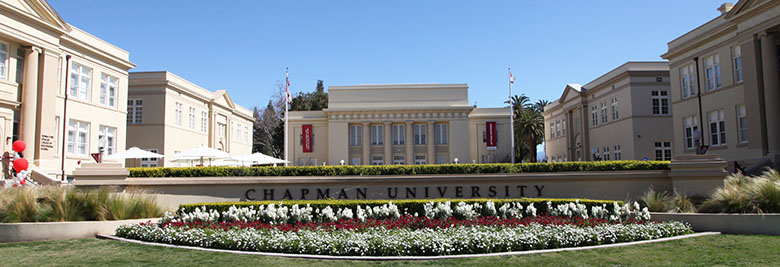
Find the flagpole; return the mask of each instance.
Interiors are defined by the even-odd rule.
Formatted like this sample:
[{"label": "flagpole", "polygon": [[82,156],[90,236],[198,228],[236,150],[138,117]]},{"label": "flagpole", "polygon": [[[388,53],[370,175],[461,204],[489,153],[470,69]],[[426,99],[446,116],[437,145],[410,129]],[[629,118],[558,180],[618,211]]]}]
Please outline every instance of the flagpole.
[{"label": "flagpole", "polygon": [[288,124],[289,102],[289,77],[288,68],[286,68],[286,79],[285,102],[284,125],[284,161],[285,159],[284,167],[288,166],[289,162],[288,155]]},{"label": "flagpole", "polygon": [[512,100],[512,85],[513,81],[512,80],[513,78],[511,72],[511,68],[508,68],[509,74],[510,74],[509,89],[509,93],[510,115],[510,128],[511,156],[510,154],[511,159],[511,163],[516,163],[515,156],[515,150],[514,129],[513,118],[514,112]]}]

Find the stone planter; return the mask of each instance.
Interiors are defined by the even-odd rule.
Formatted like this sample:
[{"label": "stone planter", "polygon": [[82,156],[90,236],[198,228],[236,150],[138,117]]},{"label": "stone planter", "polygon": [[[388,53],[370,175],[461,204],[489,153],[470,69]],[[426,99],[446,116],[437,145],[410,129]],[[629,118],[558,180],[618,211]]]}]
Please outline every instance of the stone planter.
[{"label": "stone planter", "polygon": [[693,230],[697,232],[712,231],[731,234],[753,234],[780,235],[780,213],[764,214],[718,214],[696,213],[651,213],[652,219],[658,221],[682,221],[690,223]]},{"label": "stone planter", "polygon": [[113,235],[116,229],[121,225],[139,223],[149,221],[159,222],[160,218],[152,218],[148,219],[139,219],[112,221],[89,221],[67,222],[48,222],[26,223],[0,223],[0,242],[15,242],[32,241],[55,240],[61,240],[83,238],[93,238],[98,234],[108,234]]}]

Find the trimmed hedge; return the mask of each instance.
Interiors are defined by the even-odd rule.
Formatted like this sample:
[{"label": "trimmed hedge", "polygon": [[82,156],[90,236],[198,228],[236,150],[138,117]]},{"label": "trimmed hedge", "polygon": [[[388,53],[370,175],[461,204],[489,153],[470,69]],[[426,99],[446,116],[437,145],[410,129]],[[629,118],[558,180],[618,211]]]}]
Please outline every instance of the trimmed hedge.
[{"label": "trimmed hedge", "polygon": [[355,176],[378,175],[406,175],[429,174],[486,174],[509,173],[546,172],[601,171],[637,170],[669,170],[669,161],[602,161],[600,162],[568,162],[546,163],[525,163],[511,164],[507,163],[489,164],[451,164],[429,165],[392,165],[372,166],[368,165],[356,166],[305,166],[283,167],[180,167],[158,168],[129,168],[130,173],[129,177],[231,177],[254,176]]},{"label": "trimmed hedge", "polygon": [[[315,209],[323,209],[329,206],[335,210],[346,207],[355,210],[358,205],[365,208],[367,206],[381,206],[391,201],[398,207],[400,211],[406,211],[412,213],[424,214],[423,204],[431,202],[443,202],[450,201],[453,208],[461,201],[469,204],[477,202],[484,205],[489,199],[481,198],[479,199],[414,199],[392,200],[335,200],[331,199],[317,200],[295,200],[273,201],[254,201],[232,202],[219,202],[203,203],[183,204],[179,206],[179,211],[183,209],[187,212],[191,212],[196,208],[206,207],[208,210],[213,209],[220,212],[228,210],[232,206],[236,206],[237,208],[253,206],[257,207],[261,205],[277,204],[282,203],[286,206],[291,206],[297,204],[300,206],[308,204]],[[613,202],[623,205],[624,201],[608,200],[574,199],[538,198],[521,198],[517,199],[490,199],[495,203],[497,209],[502,204],[508,202],[520,202],[524,207],[531,203],[535,203],[534,206],[537,210],[537,214],[547,213],[546,201],[552,202],[553,207],[562,204],[566,204],[579,200],[579,203],[586,205],[589,211],[592,206],[599,206],[606,203],[610,208]]]}]

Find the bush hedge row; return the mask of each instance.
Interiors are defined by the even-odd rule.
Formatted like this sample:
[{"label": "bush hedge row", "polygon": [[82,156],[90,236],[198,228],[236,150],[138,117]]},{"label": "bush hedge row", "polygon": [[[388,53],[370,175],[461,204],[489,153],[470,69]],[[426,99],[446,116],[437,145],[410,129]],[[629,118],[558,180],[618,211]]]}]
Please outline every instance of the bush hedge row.
[{"label": "bush hedge row", "polygon": [[[295,200],[273,201],[254,201],[232,202],[219,202],[203,203],[183,204],[179,206],[179,210],[190,212],[197,208],[201,208],[205,206],[209,210],[213,209],[220,212],[228,210],[232,206],[236,206],[237,208],[253,206],[268,205],[273,203],[277,205],[281,203],[286,206],[291,206],[297,204],[300,206],[304,206],[308,204],[315,209],[323,209],[328,206],[336,210],[347,207],[354,211],[358,205],[364,208],[367,206],[380,206],[386,204],[391,200],[342,200],[325,199],[323,200]],[[496,204],[496,208],[500,207],[502,203],[515,202],[519,202],[525,207],[533,202],[538,214],[548,213],[546,202],[552,202],[553,207],[561,204],[565,204],[579,200],[579,203],[584,204],[588,207],[588,211],[593,206],[600,206],[606,203],[610,208],[613,202],[623,205],[624,201],[606,200],[576,199],[544,198],[520,198],[516,199],[490,199]],[[480,203],[484,205],[489,199],[479,198],[481,199],[414,199],[392,200],[392,201],[394,205],[398,206],[400,211],[405,211],[412,213],[424,214],[423,204],[431,202],[443,202],[450,201],[453,208],[459,202],[464,202],[468,204],[475,203]]]},{"label": "bush hedge row", "polygon": [[511,164],[507,163],[489,164],[457,164],[423,165],[341,166],[304,166],[282,167],[188,167],[130,168],[130,177],[226,177],[249,176],[353,176],[376,175],[406,175],[429,174],[485,174],[508,173],[547,172],[594,171],[643,170],[662,170],[669,169],[669,161],[603,161],[601,162],[568,162],[546,163],[525,163]]}]

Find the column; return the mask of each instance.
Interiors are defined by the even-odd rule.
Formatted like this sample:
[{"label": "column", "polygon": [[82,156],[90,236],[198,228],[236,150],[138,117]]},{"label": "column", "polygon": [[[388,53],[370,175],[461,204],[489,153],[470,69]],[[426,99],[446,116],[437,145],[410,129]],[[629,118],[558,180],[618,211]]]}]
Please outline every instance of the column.
[{"label": "column", "polygon": [[780,154],[780,122],[774,117],[780,113],[780,106],[777,105],[780,103],[780,80],[778,80],[778,66],[777,41],[777,32],[767,32],[761,39],[761,48],[764,91],[764,101],[765,101],[768,144],[770,156]]},{"label": "column", "polygon": [[36,131],[36,125],[35,121],[37,110],[38,69],[38,64],[39,54],[43,51],[37,47],[25,47],[25,57],[23,79],[22,101],[21,108],[21,136],[27,145],[23,153],[25,158],[32,160],[36,158],[38,146]]},{"label": "column", "polygon": [[362,165],[371,165],[371,157],[370,152],[371,144],[370,127],[370,123],[368,122],[362,122],[363,133],[362,158]]},{"label": "column", "polygon": [[389,120],[384,123],[384,164],[387,165],[391,165],[393,161],[392,160],[392,124]]},{"label": "column", "polygon": [[435,146],[434,125],[435,121],[428,121],[427,124],[426,145],[427,143],[427,164],[434,164],[436,163],[435,158]]},{"label": "column", "polygon": [[588,161],[593,160],[589,144],[589,129],[592,122],[588,121],[589,115],[589,108],[587,104],[583,104],[580,109],[581,110],[580,115],[581,119],[580,128],[582,135],[581,134],[582,142],[581,149],[582,157],[581,161]]},{"label": "column", "polygon": [[406,156],[405,161],[406,165],[413,165],[414,163],[414,153],[413,126],[413,122],[411,121],[406,121],[405,124],[405,132],[406,138],[405,142],[406,148]]}]

